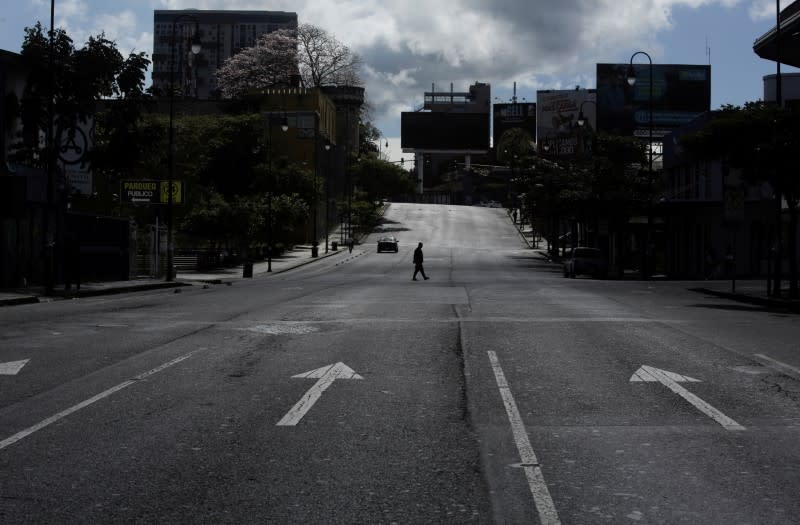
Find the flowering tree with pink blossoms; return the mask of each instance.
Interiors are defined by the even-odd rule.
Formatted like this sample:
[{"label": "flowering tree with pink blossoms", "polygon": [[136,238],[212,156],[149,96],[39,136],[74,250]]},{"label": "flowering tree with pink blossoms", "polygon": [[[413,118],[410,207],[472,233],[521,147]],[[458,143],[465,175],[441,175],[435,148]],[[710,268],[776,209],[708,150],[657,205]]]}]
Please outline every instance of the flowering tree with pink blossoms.
[{"label": "flowering tree with pink blossoms", "polygon": [[291,76],[297,73],[297,64],[298,54],[296,34],[293,30],[281,29],[261,36],[254,46],[246,48],[226,60],[222,67],[216,72],[217,84],[224,98],[238,98],[253,90],[279,85],[286,84]]},{"label": "flowering tree with pink blossoms", "polygon": [[289,84],[292,76],[298,76],[304,87],[317,87],[325,85],[361,85],[359,74],[360,58],[345,45],[321,28],[308,24],[303,24],[297,30],[281,29],[262,35],[252,47],[246,48],[227,60],[216,74],[218,86],[224,98],[238,98],[254,90]]}]

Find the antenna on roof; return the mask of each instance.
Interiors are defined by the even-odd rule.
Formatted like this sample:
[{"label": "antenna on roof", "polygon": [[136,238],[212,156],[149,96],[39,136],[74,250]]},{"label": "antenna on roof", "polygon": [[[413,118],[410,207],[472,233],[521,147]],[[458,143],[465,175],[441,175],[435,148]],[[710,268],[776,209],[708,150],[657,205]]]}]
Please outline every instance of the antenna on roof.
[{"label": "antenna on roof", "polygon": [[709,41],[708,36],[706,36],[706,45],[705,50],[708,61],[708,64],[710,67],[711,63],[711,49]]}]

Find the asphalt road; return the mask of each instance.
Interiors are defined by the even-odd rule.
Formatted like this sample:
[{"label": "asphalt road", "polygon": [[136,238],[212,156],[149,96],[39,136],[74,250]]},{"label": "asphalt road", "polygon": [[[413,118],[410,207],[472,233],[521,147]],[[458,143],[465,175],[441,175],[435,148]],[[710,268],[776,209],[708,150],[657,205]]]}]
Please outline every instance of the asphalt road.
[{"label": "asphalt road", "polygon": [[[393,203],[381,229],[400,238],[400,253],[376,253],[372,243],[284,274],[261,276],[229,286],[146,292],[4,308],[0,313],[0,364],[28,360],[15,375],[0,375],[0,523],[797,523],[800,518],[800,382],[763,365],[756,353],[795,365],[800,329],[796,317],[770,313],[687,291],[693,283],[572,280],[524,246],[503,210]],[[413,247],[423,241],[428,281],[411,281]]]}]

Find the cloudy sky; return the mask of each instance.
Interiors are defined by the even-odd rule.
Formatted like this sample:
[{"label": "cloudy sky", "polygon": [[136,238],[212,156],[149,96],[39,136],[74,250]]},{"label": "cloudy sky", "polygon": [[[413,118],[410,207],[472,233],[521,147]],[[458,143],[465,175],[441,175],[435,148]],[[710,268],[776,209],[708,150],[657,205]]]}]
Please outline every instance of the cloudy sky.
[{"label": "cloudy sky", "polygon": [[[134,50],[152,52],[153,9],[223,9],[296,11],[300,22],[320,25],[361,55],[368,98],[373,108],[372,120],[390,142],[391,159],[399,159],[399,114],[421,104],[423,93],[435,85],[437,90],[465,91],[475,81],[491,83],[493,98],[508,102],[515,81],[519,98],[535,101],[537,89],[594,88],[596,62],[628,62],[634,51],[646,51],[658,63],[712,64],[712,108],[763,98],[762,76],[775,73],[775,64],[758,58],[752,51],[753,41],[775,25],[775,0],[450,0],[444,3],[428,0],[276,0],[271,2],[247,0],[56,0],[56,26],[64,27],[76,42],[84,42],[87,36],[104,31],[124,53]],[[0,48],[16,52],[20,49],[24,28],[40,20],[49,25],[50,0],[0,0],[5,5],[0,15]],[[797,72],[794,68],[784,67],[783,72]],[[782,0],[782,8],[791,1]]]}]

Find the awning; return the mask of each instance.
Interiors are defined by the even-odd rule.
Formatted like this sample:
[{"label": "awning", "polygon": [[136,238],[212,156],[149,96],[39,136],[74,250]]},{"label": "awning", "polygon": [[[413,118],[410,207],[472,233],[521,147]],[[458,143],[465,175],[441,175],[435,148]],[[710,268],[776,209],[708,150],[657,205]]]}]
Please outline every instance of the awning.
[{"label": "awning", "polygon": [[777,25],[756,40],[753,46],[753,50],[759,57],[776,62],[780,59],[780,63],[800,67],[800,0],[797,0],[781,11],[780,18],[780,58],[778,53]]}]

